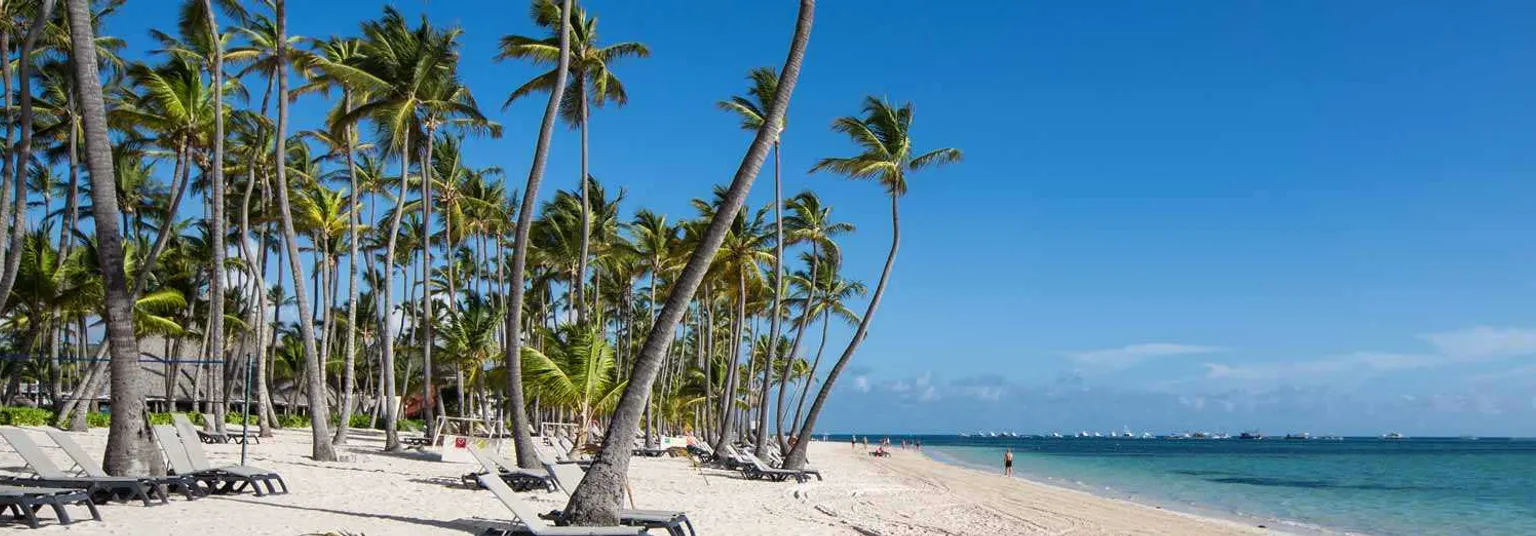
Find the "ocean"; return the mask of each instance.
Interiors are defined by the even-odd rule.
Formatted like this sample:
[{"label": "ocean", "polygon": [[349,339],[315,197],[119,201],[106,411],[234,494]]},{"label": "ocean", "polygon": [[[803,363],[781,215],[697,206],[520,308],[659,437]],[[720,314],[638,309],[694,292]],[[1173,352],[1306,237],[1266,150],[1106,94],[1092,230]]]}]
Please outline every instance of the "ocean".
[{"label": "ocean", "polygon": [[952,436],[891,436],[893,447],[902,439],[921,438],[924,453],[938,461],[1000,472],[1004,448],[1014,449],[1016,476],[1191,513],[1235,519],[1247,523],[1323,532],[1359,532],[1378,535],[1536,535],[1536,439],[1413,438],[1392,440],[1368,438],[1290,440],[1270,437],[1262,440],[1059,438],[984,438]]}]

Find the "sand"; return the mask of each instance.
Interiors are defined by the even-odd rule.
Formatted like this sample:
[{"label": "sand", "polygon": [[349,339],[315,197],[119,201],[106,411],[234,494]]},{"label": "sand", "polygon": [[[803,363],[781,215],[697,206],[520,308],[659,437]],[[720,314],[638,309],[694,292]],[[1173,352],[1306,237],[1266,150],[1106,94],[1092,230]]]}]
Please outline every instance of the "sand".
[{"label": "sand", "polygon": [[[748,481],[721,469],[699,469],[683,458],[636,458],[630,472],[637,507],[685,511],[703,536],[798,535],[994,535],[999,534],[1146,535],[1262,534],[1270,531],[1229,521],[1199,517],[937,463],[915,452],[898,450],[891,458],[877,459],[838,443],[812,444],[811,458],[827,479],[803,484]],[[381,453],[382,436],[372,431],[358,431],[340,452],[352,461],[321,463],[309,460],[309,431],[279,431],[276,436],[250,448],[248,464],[281,473],[293,493],[258,498],[248,493],[187,501],[177,496],[167,505],[144,507],[136,503],[115,503],[102,507],[103,522],[82,522],[66,527],[47,522],[36,534],[123,535],[155,534],[288,535],[334,532],[371,535],[469,535],[513,517],[487,492],[463,488],[457,483],[472,465],[435,461],[436,457],[413,451],[398,455]],[[204,445],[215,465],[238,463],[240,445]],[[563,507],[563,497],[542,492],[523,493],[539,512]],[[98,457],[105,445],[105,429],[75,435],[77,441]],[[28,429],[50,457],[63,467],[72,466],[40,429]],[[18,456],[0,446],[0,473],[26,474]]]}]

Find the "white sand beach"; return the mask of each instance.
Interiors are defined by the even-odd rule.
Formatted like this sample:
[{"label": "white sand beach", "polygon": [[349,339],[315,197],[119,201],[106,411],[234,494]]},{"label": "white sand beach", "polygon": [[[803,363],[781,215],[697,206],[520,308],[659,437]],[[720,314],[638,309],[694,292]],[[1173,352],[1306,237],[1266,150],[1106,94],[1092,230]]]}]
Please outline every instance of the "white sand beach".
[{"label": "white sand beach", "polygon": [[[683,510],[702,536],[807,535],[970,535],[1021,534],[1188,535],[1263,534],[1267,530],[1223,520],[1204,518],[946,465],[908,451],[897,451],[891,458],[877,459],[838,443],[817,443],[811,449],[813,464],[827,479],[803,484],[744,480],[734,473],[718,469],[696,469],[684,458],[636,458],[630,473],[638,508]],[[416,451],[394,456],[378,452],[383,438],[373,431],[358,432],[342,453],[353,458],[350,462],[318,463],[308,460],[308,431],[282,431],[250,449],[248,464],[280,472],[293,493],[259,498],[249,494],[214,496],[189,502],[177,496],[167,505],[144,507],[135,503],[115,503],[102,507],[103,523],[87,521],[64,527],[47,522],[36,534],[123,535],[164,534],[292,535],[337,532],[375,536],[472,534],[513,517],[487,492],[460,487],[459,477],[473,468],[468,464],[446,463]],[[238,463],[240,445],[206,445],[214,464]],[[38,429],[27,429],[56,463],[68,467],[68,458]],[[540,512],[564,506],[556,495],[534,492],[523,494]],[[105,428],[75,438],[98,457],[105,442]],[[25,474],[19,456],[0,448],[0,472]]]}]

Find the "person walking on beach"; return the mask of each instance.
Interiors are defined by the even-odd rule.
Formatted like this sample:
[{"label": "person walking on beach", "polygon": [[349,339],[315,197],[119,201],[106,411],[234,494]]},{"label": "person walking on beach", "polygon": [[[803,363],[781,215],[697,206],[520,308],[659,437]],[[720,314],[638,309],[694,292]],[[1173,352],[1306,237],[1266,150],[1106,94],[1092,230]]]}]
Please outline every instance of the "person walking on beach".
[{"label": "person walking on beach", "polygon": [[920,439],[916,439],[915,442],[915,450],[920,451],[921,449],[922,444]]},{"label": "person walking on beach", "polygon": [[857,440],[857,436],[855,435],[850,437],[850,445],[852,450],[857,450],[858,445]]},{"label": "person walking on beach", "polygon": [[1013,455],[1011,448],[1008,448],[1004,455],[1004,464],[1005,470],[1004,472],[1005,476],[1012,477]]}]

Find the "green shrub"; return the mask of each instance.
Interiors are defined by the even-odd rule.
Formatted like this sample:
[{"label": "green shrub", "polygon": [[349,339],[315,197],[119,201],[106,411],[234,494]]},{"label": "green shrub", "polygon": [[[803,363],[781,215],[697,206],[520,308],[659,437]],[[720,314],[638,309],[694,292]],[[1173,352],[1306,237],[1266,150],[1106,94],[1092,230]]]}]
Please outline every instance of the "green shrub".
[{"label": "green shrub", "polygon": [[[242,413],[232,411],[227,413],[225,420],[227,424],[240,425]],[[247,422],[250,426],[255,426],[259,424],[259,416],[255,414],[251,414]]]},{"label": "green shrub", "polygon": [[27,426],[47,426],[52,424],[54,412],[46,409],[22,407],[0,407],[0,425]]},{"label": "green shrub", "polygon": [[278,415],[278,421],[281,428],[304,428],[310,426],[310,420],[308,417],[300,415]]},{"label": "green shrub", "polygon": [[100,412],[89,412],[86,419],[88,427],[110,427],[111,416],[109,414]]}]

